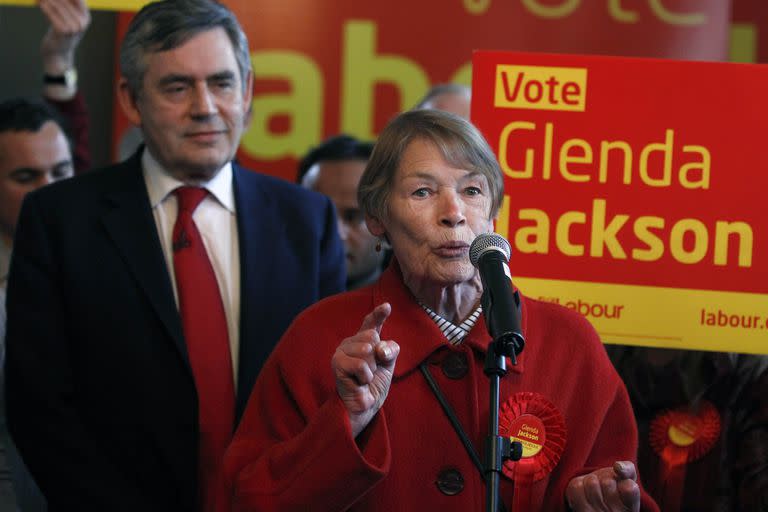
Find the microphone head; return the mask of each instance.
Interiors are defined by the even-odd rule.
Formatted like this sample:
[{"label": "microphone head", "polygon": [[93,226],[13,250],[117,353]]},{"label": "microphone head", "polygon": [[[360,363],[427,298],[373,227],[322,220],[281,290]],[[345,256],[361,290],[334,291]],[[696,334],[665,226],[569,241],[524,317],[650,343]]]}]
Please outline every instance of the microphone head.
[{"label": "microphone head", "polygon": [[480,257],[489,251],[498,251],[504,255],[505,261],[509,261],[511,253],[511,248],[509,242],[503,237],[496,233],[482,233],[475,238],[470,247],[470,262],[477,268]]}]

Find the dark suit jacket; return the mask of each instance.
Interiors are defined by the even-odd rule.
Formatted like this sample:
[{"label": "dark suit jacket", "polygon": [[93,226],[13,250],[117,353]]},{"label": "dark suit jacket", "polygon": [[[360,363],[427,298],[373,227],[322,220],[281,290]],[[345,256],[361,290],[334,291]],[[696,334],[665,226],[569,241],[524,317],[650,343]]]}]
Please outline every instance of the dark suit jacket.
[{"label": "dark suit jacket", "polygon": [[[27,196],[18,223],[8,289],[7,376],[7,405],[10,430],[30,470],[49,500],[50,510],[109,511],[190,511],[195,508],[197,488],[198,415],[196,392],[170,280],[157,233],[137,154],[126,162],[47,187]],[[327,198],[280,180],[247,171],[235,165],[233,171],[240,250],[241,280],[241,309],[237,412],[239,418],[263,362],[293,318],[307,306],[328,295],[341,291],[345,282],[343,249],[336,230],[334,208]]]}]

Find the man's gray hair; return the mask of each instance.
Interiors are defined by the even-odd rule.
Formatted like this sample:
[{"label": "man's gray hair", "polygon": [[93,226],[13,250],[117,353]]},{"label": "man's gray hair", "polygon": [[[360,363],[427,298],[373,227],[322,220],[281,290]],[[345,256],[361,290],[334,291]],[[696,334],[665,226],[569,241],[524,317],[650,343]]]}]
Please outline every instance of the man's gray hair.
[{"label": "man's gray hair", "polygon": [[214,0],[161,0],[148,4],[139,11],[131,22],[120,49],[120,71],[127,82],[129,91],[135,96],[141,90],[143,79],[147,66],[145,57],[149,53],[160,52],[177,48],[199,33],[217,28],[223,28],[231,42],[238,65],[243,86],[246,87],[246,78],[251,68],[250,56],[247,38],[233,13],[225,6]]},{"label": "man's gray hair", "polygon": [[433,108],[434,100],[438,97],[444,95],[450,95],[463,96],[470,100],[471,96],[471,88],[465,85],[453,83],[442,83],[431,87],[420,101],[416,105],[413,109],[420,109]]}]

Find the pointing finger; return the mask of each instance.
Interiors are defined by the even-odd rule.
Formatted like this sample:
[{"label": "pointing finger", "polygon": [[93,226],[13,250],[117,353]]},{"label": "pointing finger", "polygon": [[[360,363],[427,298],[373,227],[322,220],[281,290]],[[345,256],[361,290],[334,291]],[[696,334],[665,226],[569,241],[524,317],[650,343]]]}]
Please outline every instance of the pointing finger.
[{"label": "pointing finger", "polygon": [[391,312],[391,305],[388,303],[383,303],[379,305],[370,313],[364,318],[361,327],[359,331],[362,331],[370,329],[375,329],[379,333],[380,333],[384,323],[390,314]]}]

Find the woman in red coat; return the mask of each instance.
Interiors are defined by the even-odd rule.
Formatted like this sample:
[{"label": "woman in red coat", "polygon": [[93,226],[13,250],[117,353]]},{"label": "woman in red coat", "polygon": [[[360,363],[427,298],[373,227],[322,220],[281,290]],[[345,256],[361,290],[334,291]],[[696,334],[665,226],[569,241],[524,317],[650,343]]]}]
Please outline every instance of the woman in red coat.
[{"label": "woman in red coat", "polygon": [[[470,244],[478,234],[490,232],[503,196],[503,178],[493,153],[475,127],[454,115],[423,110],[403,113],[383,131],[359,186],[359,201],[370,231],[393,248],[394,260],[379,282],[367,288],[331,297],[306,310],[294,322],[263,369],[225,461],[226,488],[222,493],[222,510],[255,511],[337,511],[483,511],[486,493],[481,462],[488,421],[489,385],[483,369],[488,340],[480,303],[482,283],[468,256]],[[527,345],[501,383],[500,433],[523,443],[523,459],[504,463],[500,497],[507,510],[600,510],[633,511],[658,509],[638,485],[634,462],[638,437],[626,390],[613,369],[593,328],[580,315],[557,305],[522,298],[521,323]],[[459,424],[454,428],[437,397],[447,402]]]}]

